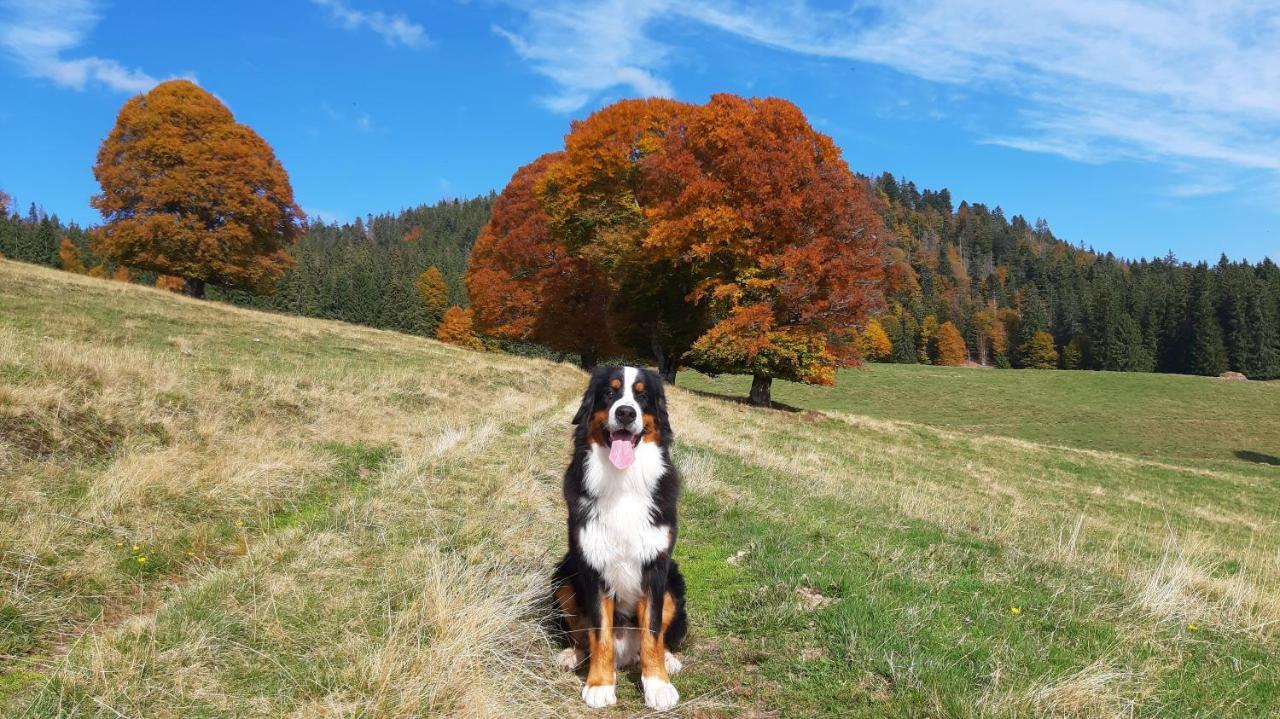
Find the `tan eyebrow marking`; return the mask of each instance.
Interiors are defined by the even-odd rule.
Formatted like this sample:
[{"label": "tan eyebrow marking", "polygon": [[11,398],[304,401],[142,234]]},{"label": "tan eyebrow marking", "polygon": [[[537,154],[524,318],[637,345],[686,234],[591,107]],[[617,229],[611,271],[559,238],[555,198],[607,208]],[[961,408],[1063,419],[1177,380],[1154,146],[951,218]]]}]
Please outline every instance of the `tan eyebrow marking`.
[{"label": "tan eyebrow marking", "polygon": [[637,381],[633,386],[633,391],[639,393],[644,392],[645,386],[642,381]]},{"label": "tan eyebrow marking", "polygon": [[621,380],[615,377],[610,383],[612,388],[616,390],[620,388],[622,384]]}]

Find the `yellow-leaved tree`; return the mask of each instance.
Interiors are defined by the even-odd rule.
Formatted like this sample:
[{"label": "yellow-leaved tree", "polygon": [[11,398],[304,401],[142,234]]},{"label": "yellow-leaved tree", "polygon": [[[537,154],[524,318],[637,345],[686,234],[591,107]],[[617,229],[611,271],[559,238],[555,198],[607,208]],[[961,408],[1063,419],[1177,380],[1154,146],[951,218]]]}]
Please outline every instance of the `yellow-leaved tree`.
[{"label": "yellow-leaved tree", "polygon": [[442,273],[435,265],[426,268],[419,276],[416,282],[416,290],[425,307],[428,318],[428,329],[439,326],[448,303],[448,289]]},{"label": "yellow-leaved tree", "polygon": [[859,348],[864,359],[868,361],[879,362],[888,360],[892,352],[892,345],[890,339],[878,320],[870,319],[859,336]]},{"label": "yellow-leaved tree", "polygon": [[938,364],[945,366],[963,366],[968,358],[967,348],[962,336],[954,324],[949,321],[942,324],[938,332]]}]

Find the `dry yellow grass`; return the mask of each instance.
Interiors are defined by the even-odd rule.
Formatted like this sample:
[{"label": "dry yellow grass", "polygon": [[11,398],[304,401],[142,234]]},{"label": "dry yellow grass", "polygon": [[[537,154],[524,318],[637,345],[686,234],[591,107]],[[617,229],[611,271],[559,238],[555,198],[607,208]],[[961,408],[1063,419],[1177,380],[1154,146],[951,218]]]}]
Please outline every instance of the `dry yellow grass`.
[{"label": "dry yellow grass", "polygon": [[[568,424],[584,375],[569,366],[456,349],[416,337],[192,301],[160,292],[0,262],[0,622],[9,618],[15,634],[0,647],[0,707],[15,716],[259,716],[266,717],[569,716],[581,714],[576,678],[557,674],[541,619],[547,571],[564,544],[559,479],[568,445]],[[850,533],[872,516],[892,527],[921,523],[998,547],[1002,560],[981,565],[985,581],[1051,566],[1045,591],[1068,592],[1080,576],[1119,588],[1078,615],[1115,621],[1118,645],[1069,670],[1015,679],[1016,647],[988,639],[997,670],[974,691],[966,715],[1127,716],[1164,706],[1161,657],[1173,663],[1188,621],[1273,655],[1280,635],[1280,534],[1275,483],[1262,476],[1202,470],[865,418],[764,412],[673,389],[678,461],[691,497],[785,527],[810,500],[848,512]],[[689,555],[694,629],[685,714],[762,711],[751,691],[786,693],[786,672],[745,690],[738,667],[716,667],[717,646],[750,645],[752,626],[715,635],[721,559],[707,542],[715,522],[694,512],[681,551]],[[912,685],[915,662],[850,635],[838,641],[894,669],[855,672],[871,709]],[[947,546],[924,554],[886,539],[863,543],[901,578],[942,583],[955,566]],[[922,627],[940,606],[923,597],[893,622]],[[800,665],[830,662],[827,650],[785,646]],[[785,587],[761,613],[793,611],[797,587]],[[921,687],[919,706],[947,707],[946,698]],[[726,572],[757,560],[755,550],[735,555]]]}]

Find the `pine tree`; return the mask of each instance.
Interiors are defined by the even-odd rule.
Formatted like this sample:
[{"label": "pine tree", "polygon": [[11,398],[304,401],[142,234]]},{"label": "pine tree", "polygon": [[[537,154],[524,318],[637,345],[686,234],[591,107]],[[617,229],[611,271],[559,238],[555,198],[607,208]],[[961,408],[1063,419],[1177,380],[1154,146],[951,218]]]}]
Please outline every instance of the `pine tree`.
[{"label": "pine tree", "polygon": [[1193,270],[1190,293],[1189,308],[1190,344],[1189,353],[1190,373],[1211,376],[1216,376],[1227,370],[1227,357],[1218,316],[1214,303],[1214,289],[1211,276],[1206,266],[1202,263]]}]

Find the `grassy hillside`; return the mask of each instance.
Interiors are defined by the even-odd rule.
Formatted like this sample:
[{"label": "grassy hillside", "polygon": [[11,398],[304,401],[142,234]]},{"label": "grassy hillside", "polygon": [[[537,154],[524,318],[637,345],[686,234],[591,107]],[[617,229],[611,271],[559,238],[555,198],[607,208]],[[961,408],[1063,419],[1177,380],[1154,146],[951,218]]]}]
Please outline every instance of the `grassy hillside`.
[{"label": "grassy hillside", "polygon": [[[584,375],[566,366],[452,349],[427,340],[340,324],[263,314],[0,261],[0,715],[31,717],[581,716],[577,677],[558,675],[540,621],[545,576],[564,544],[559,481],[568,446],[568,424]],[[692,631],[677,684],[685,699],[677,713],[692,716],[1266,716],[1279,711],[1280,659],[1280,483],[1272,473],[1072,449],[850,414],[766,412],[676,389],[671,400],[685,485],[679,558],[688,578]],[[621,678],[619,708],[595,716],[630,716],[643,708],[636,676]],[[944,407],[953,383],[927,384],[918,389]]]},{"label": "grassy hillside", "polygon": [[[1193,462],[1242,468],[1241,462],[1268,465],[1280,462],[1280,382],[1235,382],[1211,378],[1164,374],[1038,370],[998,371],[970,368],[893,364],[869,364],[860,369],[840,371],[836,387],[821,387],[785,382],[775,382],[774,401],[794,407],[847,413],[922,424],[985,435],[999,435],[1043,443],[1117,452],[1151,460]],[[710,377],[687,371],[677,377],[679,385],[699,391],[742,398],[749,391],[750,378],[737,376]]]}]

